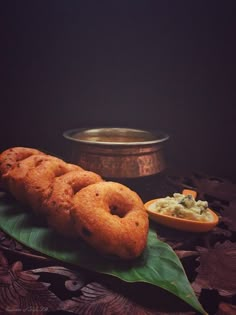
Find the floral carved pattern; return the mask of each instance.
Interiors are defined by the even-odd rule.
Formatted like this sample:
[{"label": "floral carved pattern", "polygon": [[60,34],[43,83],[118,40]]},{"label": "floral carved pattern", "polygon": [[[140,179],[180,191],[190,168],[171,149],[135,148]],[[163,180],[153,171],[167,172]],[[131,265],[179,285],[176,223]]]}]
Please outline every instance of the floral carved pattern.
[{"label": "floral carved pattern", "polygon": [[227,241],[223,243],[216,243],[214,248],[210,249],[199,247],[197,249],[200,255],[198,259],[200,263],[199,267],[197,269],[198,274],[195,280],[192,285],[196,293],[200,293],[201,289],[214,289],[218,291],[220,295],[225,296],[232,296],[236,294],[236,244],[229,241]]},{"label": "floral carved pattern", "polygon": [[[165,309],[159,307],[159,303],[150,303],[150,293],[147,289],[132,292],[136,299],[131,298],[126,292],[130,290],[126,283],[122,284],[122,290],[115,280],[109,278],[108,287],[99,276],[72,266],[68,266],[27,248],[8,236],[0,230],[0,314],[52,314],[63,313],[84,315],[88,314],[123,315],[130,314],[145,315],[158,314],[186,315],[195,314],[191,310],[175,306],[177,310],[173,310],[173,305],[169,305],[170,297],[166,292],[160,296],[157,290],[151,297],[152,301],[159,298],[164,301]],[[210,208],[220,215],[220,223],[214,230],[208,233],[189,233],[172,230],[156,225],[157,235],[159,239],[168,243],[175,251],[181,260],[194,290],[205,309],[211,315],[228,315],[235,314],[236,306],[236,191],[236,185],[225,180],[199,174],[189,175],[169,175],[160,179],[153,177],[147,182],[141,181],[129,186],[138,192],[144,201],[160,196],[164,196],[186,188],[195,189],[199,194],[198,198],[207,200]]]},{"label": "floral carved pattern", "polygon": [[117,315],[121,314],[125,315],[127,314],[148,315],[155,314],[152,312],[144,309],[134,303],[130,301],[125,297],[115,292],[110,291],[99,283],[91,283],[81,289],[82,295],[77,298],[73,298],[70,300],[64,302],[63,305],[64,310],[71,311],[76,314],[80,315],[81,314],[87,315],[92,314],[102,314],[107,315],[112,314]]},{"label": "floral carved pattern", "polygon": [[28,312],[30,311],[36,313],[44,313],[51,310],[56,310],[60,304],[60,300],[55,294],[48,290],[48,283],[43,283],[38,281],[39,276],[35,275],[29,271],[23,271],[22,269],[23,267],[20,261],[15,262],[12,266],[8,266],[8,261],[2,253],[0,253],[0,310],[8,312],[17,312],[17,310],[27,311]]}]

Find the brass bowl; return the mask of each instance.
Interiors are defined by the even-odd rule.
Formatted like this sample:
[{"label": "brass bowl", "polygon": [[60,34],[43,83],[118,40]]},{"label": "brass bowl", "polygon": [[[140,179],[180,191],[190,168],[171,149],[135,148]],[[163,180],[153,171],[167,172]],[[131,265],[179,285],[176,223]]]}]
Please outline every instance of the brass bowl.
[{"label": "brass bowl", "polygon": [[166,163],[163,154],[163,144],[168,140],[169,136],[162,132],[156,131],[154,132],[146,130],[123,128],[94,128],[90,129],[75,129],[64,131],[63,136],[70,141],[71,145],[70,159],[72,163],[79,165],[85,169],[95,172],[106,178],[134,178],[152,175],[162,172],[166,167]]}]

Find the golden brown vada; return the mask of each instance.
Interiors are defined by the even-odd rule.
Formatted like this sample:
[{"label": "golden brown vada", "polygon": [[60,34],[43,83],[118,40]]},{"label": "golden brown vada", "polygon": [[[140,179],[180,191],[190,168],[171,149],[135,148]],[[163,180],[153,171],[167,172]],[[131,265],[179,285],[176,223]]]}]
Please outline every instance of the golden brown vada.
[{"label": "golden brown vada", "polygon": [[4,176],[4,178],[6,186],[11,193],[15,198],[17,200],[25,204],[27,204],[27,195],[25,189],[25,178],[29,171],[36,167],[34,166],[41,161],[48,160],[48,155],[36,154],[28,157],[16,163],[16,166],[9,170]]},{"label": "golden brown vada", "polygon": [[78,166],[67,163],[60,159],[49,155],[44,159],[44,158],[37,160],[35,167],[29,170],[24,178],[24,186],[25,196],[27,199],[27,203],[36,214],[43,214],[46,210],[42,206],[43,200],[47,199],[51,192],[53,184],[55,178],[64,174],[71,171],[75,170],[79,171],[83,169]]},{"label": "golden brown vada", "polygon": [[106,182],[96,173],[84,170],[79,166],[67,163],[60,159],[31,148],[17,147],[4,151],[0,156],[0,184],[18,200],[26,204],[35,213],[40,215],[54,230],[63,235],[71,237],[80,237],[102,254],[123,259],[133,259],[141,255],[146,245],[148,229],[148,216],[141,199],[136,193],[124,185],[113,182]]},{"label": "golden brown vada", "polygon": [[48,199],[43,201],[42,207],[45,208],[48,225],[61,234],[70,237],[78,237],[78,233],[77,235],[74,224],[71,217],[70,211],[73,206],[73,200],[74,196],[78,191],[87,186],[95,183],[103,181],[101,177],[97,174],[93,172],[89,171],[79,171],[75,170],[58,177],[54,180],[51,193]]},{"label": "golden brown vada", "polygon": [[143,251],[146,245],[149,222],[147,213],[145,209],[142,201],[136,193],[127,187],[121,184],[113,182],[102,182],[90,185],[80,190],[74,197],[74,206],[71,210],[71,214],[75,223],[75,226],[80,236],[93,247],[101,253],[118,257],[124,259],[132,259],[138,257]]},{"label": "golden brown vada", "polygon": [[44,154],[44,153],[36,149],[29,148],[23,147],[15,147],[7,149],[0,154],[0,187],[3,188],[7,189],[4,179],[5,175],[7,175],[8,171],[15,167],[18,161],[20,161],[32,155],[39,154]]}]

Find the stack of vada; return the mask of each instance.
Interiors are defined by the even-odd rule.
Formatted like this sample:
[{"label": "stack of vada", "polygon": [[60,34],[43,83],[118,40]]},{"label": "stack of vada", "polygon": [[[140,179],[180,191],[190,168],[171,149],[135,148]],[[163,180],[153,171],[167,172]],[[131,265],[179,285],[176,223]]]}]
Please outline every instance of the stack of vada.
[{"label": "stack of vada", "polygon": [[68,163],[60,159],[32,148],[20,147],[12,147],[0,153],[0,188],[11,193],[16,200],[28,206],[35,214],[43,218],[50,227],[67,238],[81,238],[101,254],[126,260],[133,259],[141,255],[146,245],[148,229],[148,216],[141,199],[138,194],[126,186],[119,183],[103,180],[99,174],[85,170],[80,166]]}]

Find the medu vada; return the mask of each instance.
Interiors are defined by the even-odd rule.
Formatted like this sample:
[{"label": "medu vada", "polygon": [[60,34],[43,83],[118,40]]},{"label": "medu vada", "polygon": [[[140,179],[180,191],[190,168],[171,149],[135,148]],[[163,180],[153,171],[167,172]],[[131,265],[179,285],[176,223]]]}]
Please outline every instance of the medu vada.
[{"label": "medu vada", "polygon": [[62,235],[74,238],[74,237],[78,237],[73,220],[72,221],[70,211],[73,206],[73,202],[74,196],[78,191],[87,186],[98,182],[102,182],[103,180],[100,175],[90,171],[71,171],[59,177],[55,178],[49,198],[43,201],[42,207],[46,210],[45,214],[48,225]]},{"label": "medu vada", "polygon": [[138,257],[143,251],[146,245],[149,222],[147,213],[145,209],[142,201],[138,195],[128,187],[116,182],[100,182],[88,186],[80,190],[74,197],[74,206],[71,210],[71,214],[80,237],[93,247],[100,252],[109,256],[118,257],[124,259],[132,259]]},{"label": "medu vada", "polygon": [[39,154],[44,154],[44,153],[36,149],[29,148],[25,147],[15,147],[7,149],[0,154],[0,187],[8,189],[5,185],[4,177],[7,175],[8,171],[16,166],[17,162],[22,160],[32,155]]},{"label": "medu vada", "polygon": [[25,178],[28,173],[32,170],[39,161],[48,160],[48,155],[36,154],[28,157],[16,163],[16,166],[9,170],[5,176],[4,177],[5,181],[5,185],[11,193],[15,198],[17,200],[25,204],[27,204],[27,195],[25,189]]},{"label": "medu vada", "polygon": [[71,164],[67,163],[60,159],[52,156],[48,156],[37,161],[34,168],[30,169],[27,173],[24,179],[24,185],[25,195],[27,199],[27,203],[36,214],[41,215],[47,210],[42,207],[43,200],[47,199],[51,192],[54,181],[55,178],[62,175],[75,170],[80,171],[84,170],[76,165]]},{"label": "medu vada", "polygon": [[48,225],[62,235],[70,237],[81,238],[99,252],[109,257],[129,260],[140,256],[146,246],[148,230],[148,216],[141,199],[136,192],[119,183],[104,181],[101,176],[93,172],[85,170],[77,165],[67,163],[60,159],[35,149],[20,147],[16,147],[4,151],[0,156],[0,185],[4,190],[8,190],[16,199],[25,204],[35,213],[45,220]]}]

